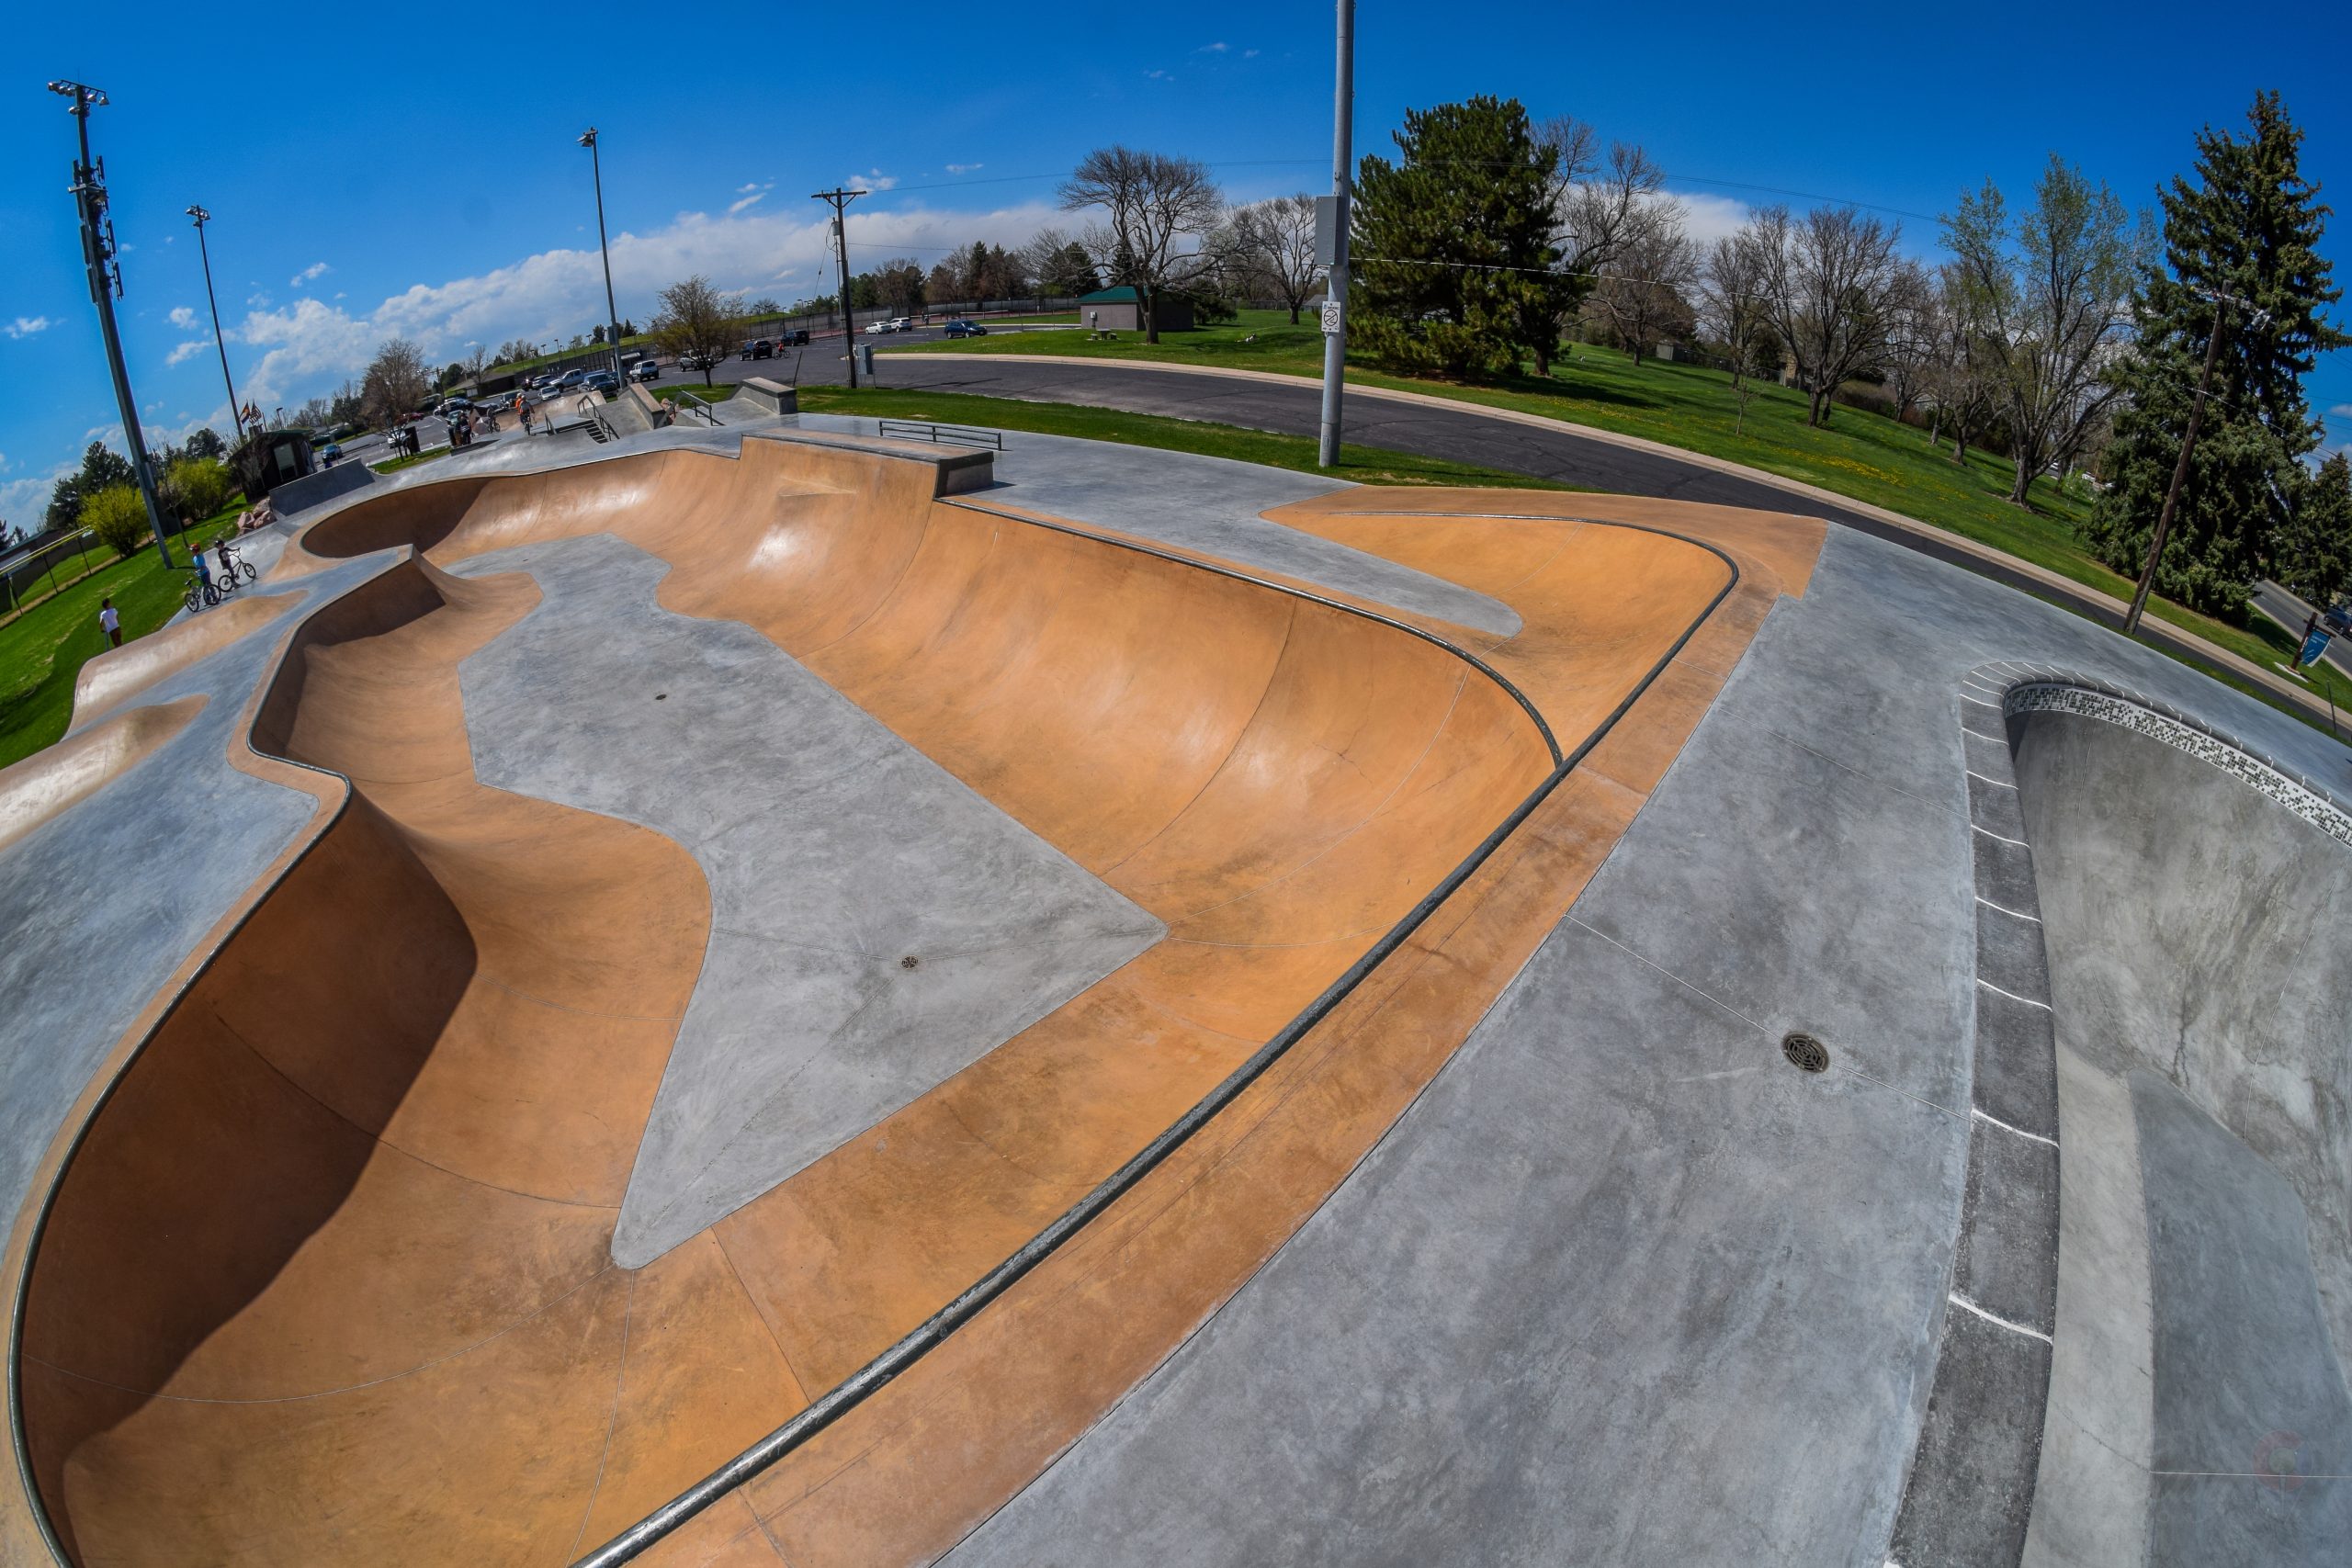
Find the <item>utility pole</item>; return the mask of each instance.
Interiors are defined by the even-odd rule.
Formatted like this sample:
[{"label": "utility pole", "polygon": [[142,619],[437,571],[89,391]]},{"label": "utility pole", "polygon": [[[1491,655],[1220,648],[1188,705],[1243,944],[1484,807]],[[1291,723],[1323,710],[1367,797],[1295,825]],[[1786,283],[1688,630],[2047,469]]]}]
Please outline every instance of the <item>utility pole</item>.
[{"label": "utility pole", "polygon": [[192,219],[199,239],[199,248],[208,293],[208,303],[215,331],[217,347],[232,419],[235,423],[238,445],[242,446],[244,438],[243,418],[234,389],[225,353],[225,343],[218,316],[217,300],[209,264],[209,249],[206,243],[205,225],[211,216],[199,203],[184,209]]},{"label": "utility pole", "polygon": [[[2241,301],[2217,291],[2211,296],[2217,312],[2184,435],[2182,446],[2152,540],[2148,557],[2121,628],[2125,636],[2135,636],[2151,592],[2189,466],[2221,343],[2226,330],[2229,307]],[[2267,319],[2267,312],[2256,310],[2251,321],[2257,325]]]},{"label": "utility pole", "polygon": [[1329,206],[1332,222],[1326,242],[1328,252],[1327,293],[1322,317],[1325,349],[1317,467],[1328,468],[1338,466],[1341,438],[1348,254],[1351,196],[1353,28],[1354,0],[1337,0],[1337,49],[1332,197]]},{"label": "utility pole", "polygon": [[85,255],[90,290],[98,313],[130,458],[147,511],[162,562],[167,569],[174,566],[139,418],[139,411],[127,378],[112,302],[121,292],[120,274],[107,206],[103,165],[91,156],[88,126],[89,110],[108,104],[106,93],[79,83],[61,80],[48,83],[49,90],[74,100],[69,111],[77,119],[80,156],[74,166],[74,193],[81,220]]},{"label": "utility pole", "polygon": [[578,143],[591,150],[599,227],[600,254],[602,257],[608,308],[607,339],[606,344],[612,358],[613,371],[616,380],[621,373],[618,321],[611,275],[605,214],[601,192],[601,172],[597,129],[592,126],[578,138]]},{"label": "utility pole", "polygon": [[854,391],[858,386],[854,315],[852,310],[850,276],[847,269],[844,211],[847,202],[870,193],[865,189],[836,188],[813,194],[812,198],[830,203],[833,209],[832,226],[840,279],[840,297],[844,326],[845,354],[848,363],[849,389]]}]

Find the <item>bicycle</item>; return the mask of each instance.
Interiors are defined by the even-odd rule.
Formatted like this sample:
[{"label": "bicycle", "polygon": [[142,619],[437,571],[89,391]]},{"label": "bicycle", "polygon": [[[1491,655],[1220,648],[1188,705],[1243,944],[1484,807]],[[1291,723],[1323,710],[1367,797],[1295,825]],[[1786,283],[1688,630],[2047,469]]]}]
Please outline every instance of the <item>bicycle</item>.
[{"label": "bicycle", "polygon": [[224,542],[214,547],[216,558],[221,561],[220,576],[232,590],[240,580],[246,584],[257,581],[258,571],[239,555],[232,545]]},{"label": "bicycle", "polygon": [[220,604],[220,594],[209,580],[198,573],[194,568],[182,569],[189,580],[184,597],[184,606],[192,614]]}]

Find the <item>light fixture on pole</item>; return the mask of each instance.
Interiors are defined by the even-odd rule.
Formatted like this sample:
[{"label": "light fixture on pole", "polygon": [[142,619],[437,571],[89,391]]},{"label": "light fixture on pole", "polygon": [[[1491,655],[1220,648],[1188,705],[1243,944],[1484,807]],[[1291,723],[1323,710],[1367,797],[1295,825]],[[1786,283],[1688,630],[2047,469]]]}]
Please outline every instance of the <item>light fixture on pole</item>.
[{"label": "light fixture on pole", "polygon": [[850,277],[847,268],[844,210],[848,202],[869,193],[866,189],[836,188],[813,194],[811,198],[828,202],[833,209],[832,229],[840,276],[840,300],[842,312],[849,387],[854,391],[857,387],[857,367],[854,314],[852,310]]},{"label": "light fixture on pole", "polygon": [[130,463],[164,567],[174,566],[138,414],[123,359],[112,302],[123,291],[111,223],[107,216],[103,164],[90,154],[88,120],[90,108],[108,104],[107,94],[80,83],[60,80],[48,83],[49,90],[73,100],[69,112],[77,119],[79,152],[72,190],[77,200],[89,288],[97,310]]},{"label": "light fixture on pole", "polygon": [[578,137],[578,143],[591,150],[599,228],[599,239],[608,305],[607,344],[612,358],[614,373],[616,378],[620,372],[620,353],[618,323],[610,268],[605,214],[601,192],[601,172],[597,129],[593,126]]},{"label": "light fixture on pole", "polygon": [[2231,306],[2242,306],[2250,310],[2249,325],[2259,326],[2267,321],[2267,311],[2253,308],[2250,302],[2215,289],[2207,295],[2217,310],[2177,460],[2152,538],[2148,558],[2121,626],[2125,636],[2135,636],[2151,593],[2187,476]]},{"label": "light fixture on pole", "polygon": [[184,210],[193,220],[199,238],[199,248],[207,288],[209,308],[211,313],[221,369],[239,445],[244,440],[243,418],[233,386],[225,352],[225,343],[218,315],[217,301],[209,264],[209,249],[206,243],[205,225],[212,215],[199,204],[190,206]]},{"label": "light fixture on pole", "polygon": [[1342,420],[1342,396],[1345,348],[1345,303],[1348,287],[1348,232],[1351,218],[1352,72],[1354,0],[1337,0],[1337,44],[1332,195],[1317,203],[1317,258],[1327,265],[1327,288],[1320,326],[1325,337],[1323,381],[1317,463],[1319,468],[1333,468],[1339,463]]}]

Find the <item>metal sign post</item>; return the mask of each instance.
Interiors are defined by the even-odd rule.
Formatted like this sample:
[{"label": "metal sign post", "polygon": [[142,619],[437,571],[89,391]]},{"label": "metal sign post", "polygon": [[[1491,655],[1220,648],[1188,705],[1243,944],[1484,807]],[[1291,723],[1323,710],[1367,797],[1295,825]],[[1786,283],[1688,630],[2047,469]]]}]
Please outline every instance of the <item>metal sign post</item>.
[{"label": "metal sign post", "polygon": [[1351,153],[1352,47],[1354,0],[1338,0],[1333,183],[1332,195],[1318,199],[1317,208],[1318,258],[1327,264],[1327,288],[1320,326],[1326,339],[1317,467],[1330,468],[1339,463],[1341,436]]}]

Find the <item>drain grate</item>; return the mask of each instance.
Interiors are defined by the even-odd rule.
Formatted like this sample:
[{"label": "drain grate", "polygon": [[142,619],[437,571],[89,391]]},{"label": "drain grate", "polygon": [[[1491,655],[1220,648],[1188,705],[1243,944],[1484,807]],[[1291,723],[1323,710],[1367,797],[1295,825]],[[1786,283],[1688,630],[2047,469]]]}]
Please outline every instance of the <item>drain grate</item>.
[{"label": "drain grate", "polygon": [[900,963],[902,968],[910,970],[918,968],[920,960],[916,955],[908,955],[901,958]]},{"label": "drain grate", "polygon": [[1783,1038],[1782,1052],[1791,1064],[1808,1073],[1819,1073],[1826,1070],[1829,1063],[1829,1051],[1818,1039],[1807,1033],[1793,1032]]}]

